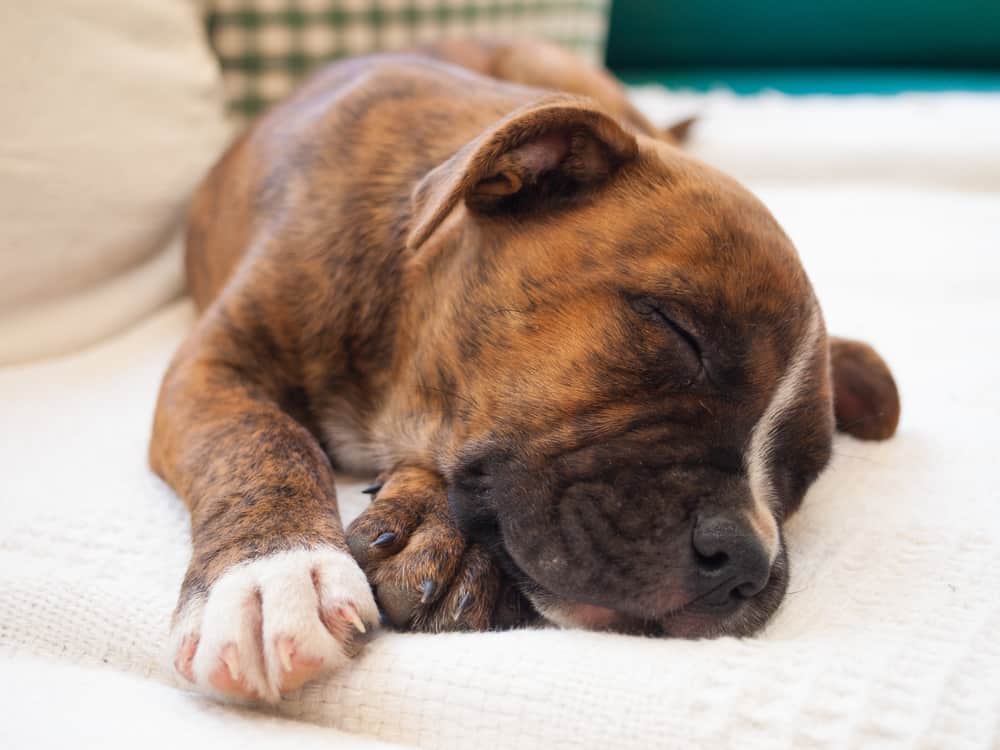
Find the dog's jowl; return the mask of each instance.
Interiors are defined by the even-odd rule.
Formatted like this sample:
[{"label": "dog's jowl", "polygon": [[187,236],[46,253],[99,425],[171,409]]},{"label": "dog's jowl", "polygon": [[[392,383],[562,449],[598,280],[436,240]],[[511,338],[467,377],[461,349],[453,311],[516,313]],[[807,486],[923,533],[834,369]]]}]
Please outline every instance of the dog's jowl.
[{"label": "dog's jowl", "polygon": [[[465,44],[436,50],[430,55],[370,57],[332,65],[248,130],[216,164],[193,201],[187,248],[188,276],[202,315],[165,376],[155,419],[150,461],[190,507],[193,550],[172,626],[171,657],[179,673],[203,690],[231,698],[273,701],[319,673],[344,665],[380,620],[414,630],[485,629],[539,617],[563,625],[672,636],[750,635],[762,626],[781,601],[789,574],[781,527],[830,458],[834,425],[861,438],[889,438],[900,414],[896,389],[885,363],[866,345],[828,337],[818,304],[792,244],[767,209],[735,181],[687,155],[630,108],[612,78],[548,47]],[[345,531],[338,516],[333,467],[378,476],[370,508]]]}]

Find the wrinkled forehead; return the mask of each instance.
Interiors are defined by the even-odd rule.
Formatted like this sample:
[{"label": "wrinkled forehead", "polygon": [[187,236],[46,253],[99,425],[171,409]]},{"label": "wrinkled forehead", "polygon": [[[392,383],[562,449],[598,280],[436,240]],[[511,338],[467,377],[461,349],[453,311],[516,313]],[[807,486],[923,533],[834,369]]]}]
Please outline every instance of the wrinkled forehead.
[{"label": "wrinkled forehead", "polygon": [[641,177],[635,182],[647,186],[645,200],[630,203],[643,205],[645,210],[633,211],[627,226],[620,226],[621,271],[634,278],[660,283],[666,292],[700,297],[706,305],[722,308],[745,317],[772,316],[784,311],[805,314],[812,305],[812,291],[793,244],[767,208],[738,182],[703,164],[671,149],[672,159],[668,164],[659,159],[659,152],[647,155],[647,160],[636,165]]},{"label": "wrinkled forehead", "polygon": [[636,178],[619,182],[611,198],[618,207],[616,220],[608,223],[610,246],[604,249],[615,285],[651,296],[660,301],[708,347],[718,366],[729,370],[733,385],[749,386],[749,391],[768,390],[796,358],[804,360],[799,369],[822,369],[823,363],[811,355],[822,343],[822,320],[815,297],[795,247],[767,208],[738,182],[693,159],[670,149],[670,162],[663,162],[656,151],[636,165]]},{"label": "wrinkled forehead", "polygon": [[504,260],[534,275],[551,275],[579,285],[623,283],[637,287],[661,288],[665,294],[696,296],[739,315],[773,314],[792,305],[804,312],[811,303],[812,292],[794,246],[767,208],[741,184],[716,170],[668,146],[659,143],[644,149],[639,160],[622,168],[622,173],[590,202],[514,228],[513,249]]},{"label": "wrinkled forehead", "polygon": [[676,150],[659,144],[644,149],[640,159],[625,167],[616,180],[591,201],[520,224],[503,223],[498,253],[485,253],[492,267],[488,286],[494,293],[509,287],[513,296],[524,295],[553,302],[587,297],[607,300],[614,291],[647,294],[691,312],[708,335],[722,338],[726,344],[769,337],[772,332],[788,342],[777,357],[788,359],[794,341],[802,337],[815,305],[813,293],[794,246],[766,207],[738,182]]},{"label": "wrinkled forehead", "polygon": [[665,207],[661,213],[644,217],[635,232],[647,246],[646,252],[636,252],[628,264],[632,280],[643,284],[659,297],[673,301],[692,312],[692,321],[705,338],[718,344],[720,357],[741,368],[750,379],[766,383],[781,373],[804,349],[811,352],[818,342],[819,311],[813,292],[794,246],[765,206],[736,182],[708,170],[695,169],[683,172],[673,181],[657,188],[658,202]]}]

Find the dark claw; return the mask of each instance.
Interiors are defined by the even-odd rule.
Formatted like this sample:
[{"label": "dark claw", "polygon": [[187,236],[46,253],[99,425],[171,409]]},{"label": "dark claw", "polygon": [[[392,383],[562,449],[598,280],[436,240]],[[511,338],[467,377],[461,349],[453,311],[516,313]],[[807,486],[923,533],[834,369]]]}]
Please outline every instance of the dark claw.
[{"label": "dark claw", "polygon": [[374,547],[383,547],[392,543],[396,538],[396,534],[393,532],[384,532],[377,537],[370,545]]},{"label": "dark claw", "polygon": [[432,580],[425,580],[422,585],[422,596],[420,600],[420,604],[426,604],[430,602],[436,590],[437,586],[436,582]]},{"label": "dark claw", "polygon": [[453,620],[457,622],[470,602],[472,598],[471,594],[468,592],[464,592],[460,598],[453,616]]},{"label": "dark claw", "polygon": [[363,489],[362,493],[367,495],[372,496],[376,495],[381,489],[384,485],[380,484],[373,484]]}]

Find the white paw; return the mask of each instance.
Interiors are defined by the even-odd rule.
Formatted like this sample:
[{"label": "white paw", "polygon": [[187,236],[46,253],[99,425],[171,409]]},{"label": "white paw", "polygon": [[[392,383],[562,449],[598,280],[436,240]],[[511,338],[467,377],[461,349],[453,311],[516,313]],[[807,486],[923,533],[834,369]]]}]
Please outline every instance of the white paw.
[{"label": "white paw", "polygon": [[176,619],[171,632],[169,655],[174,668],[182,677],[204,691],[227,699],[275,702],[310,679],[343,666],[356,648],[355,637],[373,629],[378,623],[377,609],[366,577],[349,554],[332,548],[285,551],[233,566],[211,586],[207,595],[190,601]]}]

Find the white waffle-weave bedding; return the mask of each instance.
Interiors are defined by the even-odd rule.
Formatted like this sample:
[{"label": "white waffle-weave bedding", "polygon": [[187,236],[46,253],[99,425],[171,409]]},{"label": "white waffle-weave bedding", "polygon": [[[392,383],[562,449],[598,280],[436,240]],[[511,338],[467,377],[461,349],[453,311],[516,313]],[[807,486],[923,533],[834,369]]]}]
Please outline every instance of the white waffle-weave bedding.
[{"label": "white waffle-weave bedding", "polygon": [[[756,639],[685,642],[553,630],[446,636],[380,635],[349,670],[303,689],[277,712],[317,727],[225,709],[159,684],[170,679],[159,663],[167,625],[188,552],[187,523],[181,503],[146,469],[145,450],[158,379],[193,318],[189,302],[173,303],[135,328],[84,353],[0,370],[0,740],[0,747],[59,746],[76,740],[148,747],[208,744],[368,747],[375,739],[423,748],[832,748],[857,747],[990,748],[1000,744],[1000,494],[996,480],[1000,390],[1000,96],[915,95],[892,98],[679,97],[644,89],[636,99],[655,116],[695,108],[704,115],[691,147],[696,153],[741,177],[767,202],[798,245],[825,309],[830,331],[872,341],[895,369],[904,402],[899,437],[880,445],[837,439],[835,461],[787,528],[792,564],[791,593],[766,632]],[[350,516],[363,502],[356,483],[341,490]]]}]

